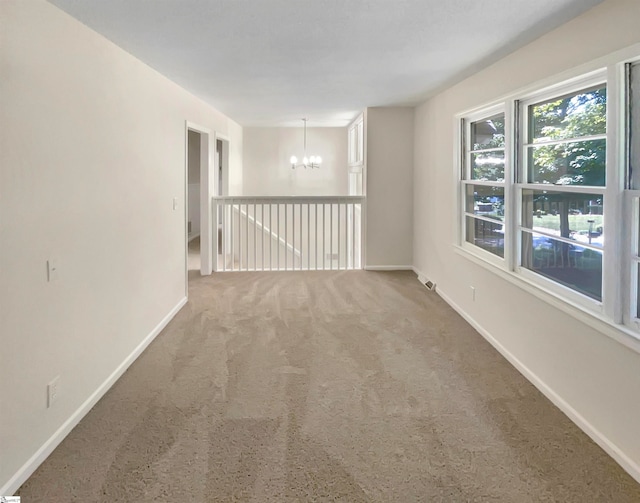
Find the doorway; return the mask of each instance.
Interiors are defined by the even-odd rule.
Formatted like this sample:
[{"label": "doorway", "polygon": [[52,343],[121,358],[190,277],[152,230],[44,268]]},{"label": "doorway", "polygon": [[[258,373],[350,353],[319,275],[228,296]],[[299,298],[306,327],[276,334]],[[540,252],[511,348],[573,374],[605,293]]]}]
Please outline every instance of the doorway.
[{"label": "doorway", "polygon": [[185,287],[187,296],[189,276],[197,275],[198,267],[201,275],[211,274],[213,268],[212,263],[212,242],[211,197],[213,193],[213,175],[210,170],[209,145],[213,134],[207,129],[186,120],[185,127],[185,270],[186,282]]},{"label": "doorway", "polygon": [[200,247],[201,211],[201,145],[202,137],[201,133],[188,128],[187,135],[187,199],[188,203],[187,218],[187,267],[188,271],[200,271],[201,267]]}]

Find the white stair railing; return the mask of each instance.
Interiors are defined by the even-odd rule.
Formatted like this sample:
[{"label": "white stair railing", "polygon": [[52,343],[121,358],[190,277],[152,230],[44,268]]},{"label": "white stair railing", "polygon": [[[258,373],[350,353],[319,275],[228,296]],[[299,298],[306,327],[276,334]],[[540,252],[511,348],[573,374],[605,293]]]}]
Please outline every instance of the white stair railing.
[{"label": "white stair railing", "polygon": [[219,222],[218,232],[214,234],[215,245],[213,249],[218,251],[217,271],[265,271],[362,269],[363,260],[362,232],[365,197],[356,196],[302,197],[244,197],[225,196],[213,198],[214,222]]}]

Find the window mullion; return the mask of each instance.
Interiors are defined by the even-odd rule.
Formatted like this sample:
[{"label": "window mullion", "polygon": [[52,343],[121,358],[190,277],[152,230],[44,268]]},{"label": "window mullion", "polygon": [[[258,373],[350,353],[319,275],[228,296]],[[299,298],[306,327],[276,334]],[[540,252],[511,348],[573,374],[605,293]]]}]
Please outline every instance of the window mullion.
[{"label": "window mullion", "polygon": [[606,187],[597,186],[575,185],[562,185],[537,183],[523,183],[518,185],[523,189],[527,189],[539,191],[556,192],[565,192],[589,194],[596,194],[605,195],[607,191]]},{"label": "window mullion", "polygon": [[505,151],[505,147],[496,147],[498,148],[479,149],[475,149],[477,150],[470,149],[470,154],[488,153],[493,152],[501,152]]},{"label": "window mullion", "polygon": [[529,148],[534,147],[551,146],[570,143],[580,143],[585,142],[606,139],[608,134],[599,134],[597,135],[593,135],[576,137],[566,138],[555,140],[542,140],[537,142],[531,143],[528,142],[523,144],[524,146]]},{"label": "window mullion", "polygon": [[622,306],[628,306],[625,282],[619,279],[620,271],[627,269],[628,248],[625,244],[624,230],[626,223],[624,207],[625,203],[623,195],[625,182],[624,155],[626,145],[625,134],[625,114],[621,113],[624,105],[624,96],[626,84],[623,67],[612,66],[607,69],[607,129],[606,176],[607,183],[604,199],[604,225],[607,250],[603,257],[603,306],[604,314],[616,323],[623,323],[627,309]]}]

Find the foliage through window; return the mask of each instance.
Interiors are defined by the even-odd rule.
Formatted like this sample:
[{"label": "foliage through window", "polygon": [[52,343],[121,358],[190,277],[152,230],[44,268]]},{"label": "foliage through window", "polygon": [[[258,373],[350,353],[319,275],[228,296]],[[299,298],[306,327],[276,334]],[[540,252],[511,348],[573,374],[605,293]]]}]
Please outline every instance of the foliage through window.
[{"label": "foliage through window", "polygon": [[552,295],[594,313],[613,324],[623,324],[640,332],[640,54],[626,62],[612,58],[609,65],[586,76],[523,96],[512,95],[490,107],[460,116],[459,243],[463,249],[530,284],[536,285]]},{"label": "foliage through window", "polygon": [[465,132],[465,156],[462,179],[462,194],[464,219],[463,228],[464,240],[500,258],[504,258],[505,240],[504,222],[505,218],[505,113],[495,113],[477,120],[472,119],[463,121]]},{"label": "foliage through window", "polygon": [[[520,184],[521,214],[521,235],[520,262],[523,267],[597,301],[602,301],[602,282],[605,233],[604,220],[604,192],[606,177],[607,126],[606,121],[607,91],[605,86],[602,85],[529,104],[525,103],[522,108],[527,134],[523,149],[522,178],[525,182]],[[586,193],[585,186],[594,188]]]},{"label": "foliage through window", "polygon": [[530,121],[529,129],[528,158],[529,169],[527,182],[532,183],[545,183],[561,185],[574,185],[605,186],[606,126],[606,86],[600,88],[584,91],[530,106],[528,114]]}]

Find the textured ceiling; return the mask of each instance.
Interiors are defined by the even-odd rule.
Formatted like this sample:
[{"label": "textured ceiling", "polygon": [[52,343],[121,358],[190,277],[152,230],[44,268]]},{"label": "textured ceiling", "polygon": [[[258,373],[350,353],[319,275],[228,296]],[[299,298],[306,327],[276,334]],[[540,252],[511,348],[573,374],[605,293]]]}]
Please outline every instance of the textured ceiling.
[{"label": "textured ceiling", "polygon": [[344,125],[366,106],[415,105],[444,85],[451,83],[492,62],[594,6],[603,0],[83,0],[48,0],[244,126],[300,125],[300,117],[308,117],[310,126]]}]

